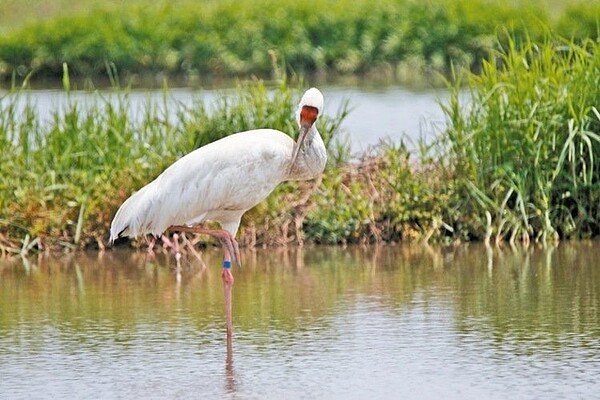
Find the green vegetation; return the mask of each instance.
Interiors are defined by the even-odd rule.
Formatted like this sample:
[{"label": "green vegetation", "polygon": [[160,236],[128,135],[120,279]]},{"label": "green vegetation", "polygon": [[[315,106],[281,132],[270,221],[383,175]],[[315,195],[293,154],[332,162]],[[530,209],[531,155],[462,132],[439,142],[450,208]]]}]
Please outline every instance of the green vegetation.
[{"label": "green vegetation", "polygon": [[489,236],[543,240],[556,236],[565,238],[597,236],[600,232],[600,55],[600,43],[589,40],[580,44],[551,41],[541,44],[526,41],[518,50],[512,41],[501,56],[503,68],[498,68],[496,63],[486,63],[480,76],[472,76],[467,80],[469,107],[461,106],[459,99],[463,90],[457,84],[452,91],[452,100],[445,110],[453,124],[447,135],[457,189],[464,200],[460,204],[461,213],[472,216],[473,232],[477,237]]},{"label": "green vegetation", "polygon": [[600,44],[596,41],[576,42],[553,39],[538,44],[525,40],[517,46],[511,40],[505,49],[496,54],[496,63],[484,63],[481,73],[468,75],[465,81],[450,84],[450,100],[443,108],[451,125],[432,148],[423,150],[419,157],[410,154],[402,146],[382,148],[377,155],[365,158],[357,164],[346,165],[339,173],[326,176],[321,189],[324,197],[312,197],[318,205],[307,217],[304,226],[306,235],[313,240],[330,243],[383,240],[430,239],[445,241],[492,240],[497,241],[550,241],[558,239],[597,237],[600,232]]},{"label": "green vegetation", "polygon": [[[19,107],[19,98],[28,94],[21,92],[10,93],[0,99],[0,246],[15,247],[14,243],[26,238],[20,247],[42,247],[46,244],[59,244],[69,247],[85,246],[91,244],[101,246],[106,240],[106,230],[118,205],[135,190],[157,175],[176,159],[198,147],[231,133],[257,127],[271,127],[292,133],[298,130],[292,117],[297,99],[297,92],[282,83],[271,97],[262,82],[239,87],[236,95],[220,97],[210,109],[199,100],[191,109],[181,104],[166,101],[168,91],[163,104],[146,103],[140,120],[134,119],[127,91],[115,90],[112,100],[98,93],[93,104],[87,106],[70,97],[63,109],[54,111],[50,122],[42,121],[26,97],[24,107]],[[343,111],[337,118],[323,118],[320,128],[326,144],[337,131],[340,120],[345,115]]]},{"label": "green vegetation", "polygon": [[322,243],[389,241],[417,239],[445,241],[485,240],[506,241],[551,241],[559,238],[588,238],[600,234],[600,115],[597,102],[600,97],[600,43],[591,40],[579,43],[554,39],[538,44],[523,40],[518,49],[512,40],[503,51],[495,54],[500,63],[485,63],[480,74],[470,74],[465,85],[458,81],[450,86],[451,100],[443,107],[451,126],[433,147],[422,149],[421,155],[410,154],[403,145],[382,147],[378,153],[327,171],[318,192],[308,200],[314,204],[293,221],[303,223],[292,232],[303,230],[306,239]]},{"label": "green vegetation", "polygon": [[[523,38],[518,46],[512,40],[494,56],[498,62],[482,64],[481,73],[468,75],[463,82],[450,83],[450,102],[443,106],[450,125],[438,142],[414,155],[401,144],[385,146],[350,163],[348,149],[332,141],[347,111],[346,107],[319,122],[330,151],[330,162],[321,181],[287,183],[245,216],[239,240],[246,245],[274,245],[306,241],[318,243],[350,243],[420,239],[441,241],[494,240],[550,241],[559,238],[588,238],[600,234],[600,113],[600,44],[596,41],[569,41],[552,39],[537,43]],[[132,119],[127,91],[114,89],[118,101],[109,101],[99,92],[93,105],[83,106],[73,99],[47,123],[34,113],[31,106],[19,107],[17,99],[28,92],[13,92],[0,99],[0,250],[16,251],[60,245],[68,247],[103,246],[114,211],[129,194],[160,173],[172,161],[195,148],[235,131],[268,126],[292,133],[298,130],[291,116],[300,90],[281,83],[270,91],[259,81],[239,86],[237,92],[220,97],[211,108],[199,103],[190,108],[176,103],[146,104],[142,118]],[[69,87],[68,75],[64,77],[65,89]]]},{"label": "green vegetation", "polygon": [[111,1],[105,6],[94,5],[86,14],[79,5],[74,13],[19,25],[6,30],[0,38],[0,78],[9,79],[30,76],[34,78],[61,77],[63,63],[69,64],[73,76],[92,79],[106,74],[112,65],[125,78],[140,75],[164,74],[197,79],[258,75],[267,79],[278,65],[286,65],[290,73],[350,74],[376,72],[378,76],[399,77],[432,71],[447,71],[451,65],[469,70],[479,70],[482,63],[498,45],[498,33],[502,38],[499,43],[506,43],[506,33],[523,38],[526,32],[535,40],[541,39],[549,28],[564,36],[580,40],[598,37],[599,6],[577,2],[560,8],[548,9],[546,2],[473,0],[467,2],[460,0],[389,0],[381,1],[357,0],[306,2],[290,1],[226,1],[179,1],[154,5],[137,2],[125,6]]},{"label": "green vegetation", "polygon": [[[303,331],[316,323],[319,327],[333,322],[326,316],[352,305],[347,301],[364,301],[364,296],[370,296],[383,306],[414,308],[416,298],[425,308],[443,296],[457,314],[457,328],[471,333],[475,326],[502,345],[506,341],[516,345],[524,341],[554,348],[569,339],[581,345],[582,333],[588,329],[592,343],[597,343],[597,328],[600,324],[597,302],[600,291],[600,273],[595,257],[600,256],[596,243],[574,242],[563,245],[525,250],[496,249],[488,254],[482,246],[446,248],[421,246],[349,247],[325,247],[309,250],[293,247],[280,251],[244,252],[244,267],[234,272],[236,281],[234,308],[236,330],[273,333],[274,322],[283,331]],[[173,272],[175,261],[171,255],[159,255],[152,262],[141,252],[112,251],[102,255],[86,252],[69,257],[31,257],[9,260],[0,259],[3,289],[0,293],[0,331],[7,346],[12,343],[28,352],[47,344],[48,336],[40,333],[50,324],[56,327],[55,333],[79,340],[92,337],[114,343],[115,329],[98,330],[98,320],[110,327],[115,324],[125,344],[130,337],[126,332],[141,334],[139,324],[167,327],[194,322],[190,329],[201,334],[222,324],[223,293],[218,286],[222,254],[219,248],[202,252],[202,262],[191,256],[182,259],[180,282]],[[28,333],[40,341],[39,347],[22,339]],[[273,339],[271,335],[252,335],[264,343]],[[11,329],[18,330],[19,335],[6,335]],[[187,318],[180,318],[183,309]]]}]

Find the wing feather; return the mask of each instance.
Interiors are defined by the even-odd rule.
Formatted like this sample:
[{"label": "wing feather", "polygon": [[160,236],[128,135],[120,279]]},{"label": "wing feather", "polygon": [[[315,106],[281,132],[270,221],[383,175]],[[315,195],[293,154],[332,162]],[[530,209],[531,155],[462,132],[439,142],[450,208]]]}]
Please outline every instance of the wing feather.
[{"label": "wing feather", "polygon": [[225,228],[236,231],[242,214],[262,200],[281,182],[286,178],[287,168],[293,145],[293,139],[281,132],[268,129],[262,129],[235,134],[195,150],[175,162],[154,180],[135,193],[123,203],[117,212],[111,225],[110,242],[121,236],[135,237],[146,234],[161,235],[170,225],[197,224],[209,219],[220,222]]}]

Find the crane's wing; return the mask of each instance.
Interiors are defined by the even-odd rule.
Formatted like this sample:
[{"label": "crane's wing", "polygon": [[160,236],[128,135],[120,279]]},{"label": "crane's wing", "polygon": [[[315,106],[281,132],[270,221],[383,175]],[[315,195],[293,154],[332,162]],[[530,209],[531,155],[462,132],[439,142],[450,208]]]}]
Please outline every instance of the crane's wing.
[{"label": "crane's wing", "polygon": [[293,145],[293,140],[282,132],[267,129],[244,132],[229,136],[194,151],[176,161],[154,180],[135,193],[124,202],[117,212],[111,225],[110,238],[111,243],[120,236],[128,236],[133,237],[145,234],[161,235],[170,225],[190,225],[200,223],[209,219],[228,224],[236,231],[242,214],[247,210],[262,201],[286,176]]}]

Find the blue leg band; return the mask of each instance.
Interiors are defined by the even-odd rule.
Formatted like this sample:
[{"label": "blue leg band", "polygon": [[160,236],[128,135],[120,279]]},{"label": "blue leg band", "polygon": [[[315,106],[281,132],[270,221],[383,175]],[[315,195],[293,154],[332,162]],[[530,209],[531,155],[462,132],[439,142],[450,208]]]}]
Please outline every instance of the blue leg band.
[{"label": "blue leg band", "polygon": [[231,261],[227,260],[223,261],[223,268],[227,269],[231,268],[232,264]]}]

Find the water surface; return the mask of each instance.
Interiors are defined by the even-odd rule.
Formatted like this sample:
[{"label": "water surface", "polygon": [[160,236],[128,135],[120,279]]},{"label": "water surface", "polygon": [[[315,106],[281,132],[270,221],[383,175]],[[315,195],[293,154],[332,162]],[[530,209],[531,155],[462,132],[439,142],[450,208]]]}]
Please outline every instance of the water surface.
[{"label": "water surface", "polygon": [[[380,88],[325,86],[321,88],[325,97],[325,114],[335,115],[345,101],[349,102],[351,111],[342,125],[344,138],[349,141],[354,152],[361,153],[383,141],[398,143],[402,140],[411,148],[415,148],[418,141],[422,139],[428,143],[437,136],[447,124],[439,102],[445,101],[449,95],[445,89],[414,89],[401,86],[388,86]],[[26,100],[34,105],[39,116],[46,121],[50,121],[54,112],[64,109],[69,101],[76,101],[80,107],[93,106],[97,101],[95,94],[83,91],[74,91],[67,95],[63,90],[34,90],[20,95],[19,100],[23,105]],[[210,106],[219,95],[228,92],[224,90],[201,90],[186,88],[169,89],[167,100],[171,105],[182,104],[192,108],[195,101],[199,100]],[[131,111],[133,118],[142,117],[144,106],[150,102],[161,107],[164,101],[164,90],[133,90],[128,94],[132,105]],[[116,103],[118,97],[110,91],[100,92],[102,97]]]},{"label": "water surface", "polygon": [[218,250],[207,250],[200,259],[185,256],[179,269],[171,256],[116,251],[50,258],[0,260],[0,398],[21,399],[28,398],[337,398],[342,399],[387,398],[427,399],[592,398],[600,394],[600,246],[593,241],[542,249],[489,249],[475,244],[442,249],[423,246],[391,246],[360,248],[317,248],[260,250],[243,253],[244,268],[235,270],[233,351],[228,353],[224,333],[223,303]]}]

